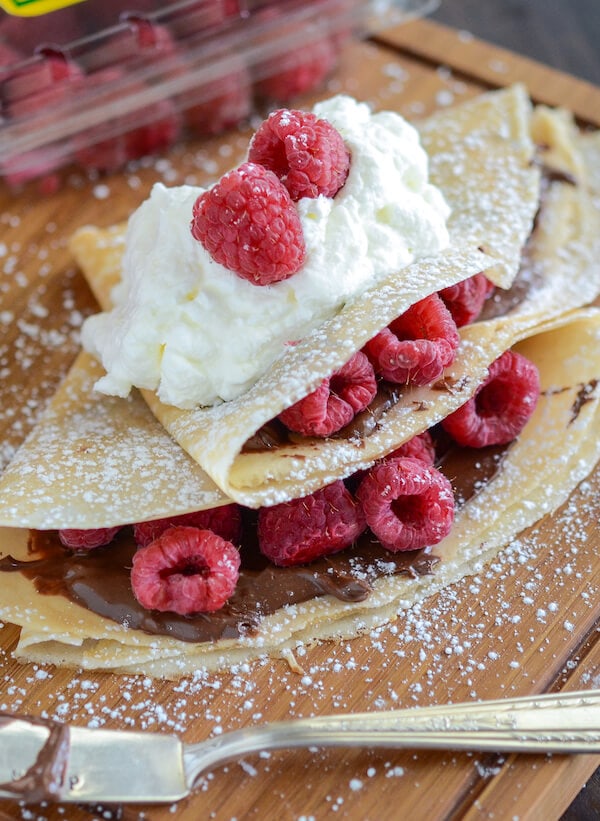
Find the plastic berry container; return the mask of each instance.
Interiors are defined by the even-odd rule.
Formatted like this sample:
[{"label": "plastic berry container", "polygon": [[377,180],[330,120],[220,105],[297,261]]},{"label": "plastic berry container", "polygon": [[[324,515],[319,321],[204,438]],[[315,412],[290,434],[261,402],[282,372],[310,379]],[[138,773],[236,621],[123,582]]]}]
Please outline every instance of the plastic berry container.
[{"label": "plastic berry container", "polygon": [[[210,136],[242,124],[253,112],[288,103],[302,93],[315,90],[335,71],[340,50],[348,40],[365,37],[383,28],[423,14],[435,7],[436,0],[227,0],[191,0],[168,4],[153,0],[82,0],[38,16],[19,16],[0,10],[0,178],[14,188],[32,179],[47,177],[69,163],[102,172],[113,172],[132,160],[163,152],[184,136]],[[33,10],[60,2],[0,0],[0,8]]]}]

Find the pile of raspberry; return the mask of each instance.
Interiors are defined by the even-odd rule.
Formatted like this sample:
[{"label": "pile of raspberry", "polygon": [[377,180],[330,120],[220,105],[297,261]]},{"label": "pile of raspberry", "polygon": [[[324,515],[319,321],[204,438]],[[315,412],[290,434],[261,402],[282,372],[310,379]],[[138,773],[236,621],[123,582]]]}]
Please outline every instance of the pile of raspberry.
[{"label": "pile of raspberry", "polygon": [[[218,262],[258,286],[270,285],[295,274],[304,260],[302,229],[294,203],[303,197],[336,196],[346,181],[351,159],[340,134],[329,123],[305,112],[278,109],[259,127],[251,143],[247,162],[227,174],[195,202],[191,232]],[[450,531],[454,517],[454,495],[451,483],[436,466],[436,453],[430,433],[424,432],[348,480],[340,479],[304,497],[259,510],[257,526],[258,546],[263,555],[279,567],[302,565],[354,546],[364,533],[392,552],[417,550],[438,544]],[[328,437],[339,433],[371,405],[383,381],[398,386],[433,384],[454,360],[460,341],[458,328],[477,319],[494,286],[481,273],[418,301],[369,341],[311,393],[281,413],[278,420],[290,430],[310,437]],[[137,546],[132,563],[131,586],[138,601],[149,610],[170,611],[186,616],[213,612],[223,607],[236,588],[241,564],[239,548],[243,538],[243,508],[231,503],[219,508],[133,525],[133,536]],[[513,441],[534,411],[540,390],[536,366],[519,354],[509,350],[491,364],[487,377],[470,400],[440,423],[459,446],[476,448]],[[108,546],[121,528],[61,531],[60,538],[67,549],[82,551]]]},{"label": "pile of raspberry", "polygon": [[[154,22],[142,12],[123,12],[108,2],[82,17],[75,9],[62,9],[55,25],[44,31],[44,41],[62,45],[39,49],[39,29],[25,27],[23,18],[7,15],[0,20],[0,67],[6,67],[1,91],[6,118],[16,120],[36,113],[52,119],[57,104],[77,94],[80,98],[114,95],[115,100],[189,71],[192,58],[185,50],[186,39],[213,31],[215,39],[247,13],[240,0],[224,0],[218,3],[203,3],[170,17],[168,26]],[[96,138],[96,132],[91,129],[73,138],[73,157],[82,167],[102,172],[113,172],[142,157],[159,154],[171,148],[183,133],[204,137],[219,134],[248,120],[255,106],[282,104],[319,86],[334,69],[344,40],[351,36],[349,31],[335,35],[313,31],[302,48],[280,53],[276,47],[280,39],[293,33],[285,20],[286,10],[273,3],[252,13],[265,22],[263,42],[267,57],[256,57],[252,65],[244,55],[230,54],[226,73],[211,83],[165,98],[111,121],[110,136]],[[51,146],[45,146],[2,166],[3,175],[13,188],[37,177],[41,193],[51,194],[62,184],[58,172],[63,156]],[[106,29],[101,51],[95,48],[90,71],[70,57],[69,42]],[[38,64],[26,59],[35,52],[46,56]],[[131,79],[135,76],[152,76],[148,79]],[[156,69],[164,65],[164,77]]]},{"label": "pile of raspberry", "polygon": [[[449,534],[454,518],[454,495],[451,481],[437,468],[434,441],[426,431],[345,481],[340,479],[306,496],[258,510],[257,530],[259,551],[275,565],[282,567],[302,565],[352,547],[364,533],[392,552],[417,550],[435,545]],[[343,428],[373,400],[381,380],[404,384],[431,384],[453,360],[459,343],[458,326],[475,320],[493,287],[482,273],[465,281],[423,299],[390,324],[309,395],[279,415],[281,421],[291,429],[310,436],[327,437]],[[243,509],[235,503],[221,507],[133,525],[133,536],[137,547],[131,572],[132,591],[142,606],[150,610],[169,611],[186,616],[213,612],[223,607],[236,589],[241,563],[239,548],[243,540]],[[540,388],[537,368],[519,353],[508,350],[491,364],[487,376],[472,398],[439,424],[460,447],[478,448],[509,443],[517,437],[535,410]],[[109,546],[121,527],[90,530],[61,530],[58,535],[66,548],[79,552]],[[278,179],[296,176],[278,166]]]},{"label": "pile of raspberry", "polygon": [[[424,433],[361,475],[357,491],[340,479],[307,496],[259,510],[257,528],[259,549],[266,558],[281,568],[304,564],[351,547],[368,528],[384,547],[393,552],[417,549],[437,542],[448,533],[453,517],[453,496],[450,482],[433,466],[434,450],[428,435]],[[243,539],[243,510],[239,505],[229,504],[222,507],[134,525],[133,535],[137,548],[132,561],[131,584],[134,595],[142,606],[150,610],[174,612],[186,616],[220,610],[235,591],[241,564],[239,547]],[[122,528],[115,527],[92,530],[61,530],[58,535],[64,547],[79,552],[108,547]]]},{"label": "pile of raspberry", "polygon": [[304,111],[280,109],[271,114],[259,127],[250,143],[247,162],[227,173],[211,188],[198,197],[194,205],[191,229],[193,237],[201,243],[215,261],[257,286],[266,286],[285,280],[299,271],[305,259],[306,251],[302,227],[295,203],[302,198],[334,197],[344,185],[350,168],[350,155],[341,135],[329,122]]},{"label": "pile of raspberry", "polygon": [[[282,567],[301,565],[354,546],[365,531],[390,552],[419,550],[437,544],[449,534],[454,518],[454,495],[451,481],[435,466],[436,452],[430,433],[424,431],[367,469],[345,480],[340,479],[304,497],[258,510],[258,548],[273,564]],[[131,569],[132,591],[142,606],[150,610],[169,611],[187,616],[219,610],[233,594],[239,577],[241,561],[239,547],[243,540],[243,509],[235,503],[221,507],[133,525],[133,535],[137,546]],[[474,447],[510,442],[520,431],[535,408],[539,392],[539,378],[535,366],[519,354],[508,350],[491,365],[488,376],[472,399],[440,423],[460,445]],[[92,550],[109,545],[122,528],[117,527],[92,530],[61,530],[58,535],[66,548],[78,551]]]}]

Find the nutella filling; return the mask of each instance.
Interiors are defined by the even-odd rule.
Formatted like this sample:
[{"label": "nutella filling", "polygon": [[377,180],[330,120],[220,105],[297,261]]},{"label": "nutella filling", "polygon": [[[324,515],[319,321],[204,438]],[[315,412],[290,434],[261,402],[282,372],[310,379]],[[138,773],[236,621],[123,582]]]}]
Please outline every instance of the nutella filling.
[{"label": "nutella filling", "polygon": [[[109,546],[85,552],[72,552],[63,547],[55,531],[32,531],[30,537],[30,561],[18,561],[9,556],[0,559],[0,572],[20,572],[32,581],[40,594],[60,595],[110,620],[147,633],[167,636],[188,642],[204,642],[250,635],[256,631],[262,617],[273,613],[286,605],[302,603],[323,595],[331,595],[343,601],[358,602],[365,600],[371,591],[373,582],[381,577],[400,574],[417,577],[432,573],[441,558],[425,550],[393,553],[383,548],[368,531],[348,549],[315,561],[306,566],[278,567],[269,563],[259,551],[256,536],[256,511],[246,511],[240,575],[235,591],[226,604],[217,612],[183,616],[144,609],[135,599],[130,584],[131,561],[136,548],[130,528],[125,528]],[[461,449],[440,440],[440,468],[453,483],[457,504],[463,504],[497,474],[506,448]]]},{"label": "nutella filling", "polygon": [[569,421],[569,425],[576,421],[584,405],[593,400],[598,383],[598,379],[593,379],[586,383],[581,385],[571,409],[571,417]]},{"label": "nutella filling", "polygon": [[147,610],[138,603],[132,592],[129,571],[136,546],[129,528],[122,531],[110,545],[83,553],[67,551],[61,544],[55,531],[32,531],[30,545],[32,561],[18,561],[9,556],[0,560],[0,572],[19,571],[32,581],[40,594],[60,595],[112,621],[152,634],[166,635],[186,642],[204,642],[253,634],[262,617],[275,612],[285,605],[300,603],[327,594],[348,602],[362,602],[370,594],[372,581],[381,576],[400,573],[418,576],[430,573],[440,559],[421,551],[392,554],[365,535],[350,549],[313,562],[309,565],[283,568],[272,565],[253,547],[245,543],[241,549],[242,563],[236,589],[226,604],[215,613],[202,613],[189,617]]},{"label": "nutella filling", "polygon": [[[385,550],[368,532],[348,549],[305,566],[279,567],[272,565],[260,554],[256,541],[254,517],[246,531],[247,542],[241,548],[242,561],[236,590],[223,608],[216,612],[189,617],[146,610],[136,600],[131,589],[129,573],[136,546],[129,528],[124,529],[109,546],[84,553],[70,552],[63,547],[56,532],[32,531],[30,545],[31,561],[18,561],[9,556],[0,559],[0,572],[20,572],[33,581],[39,593],[62,596],[102,616],[131,628],[188,642],[204,642],[250,635],[256,631],[261,619],[286,605],[302,603],[323,595],[331,595],[346,602],[360,602],[367,598],[376,579],[393,574],[419,576],[431,573],[441,559],[426,550],[395,553]],[[439,468],[452,482],[457,506],[464,504],[493,478],[501,468],[507,446],[472,449],[449,445],[442,437],[438,444]],[[537,286],[541,275],[529,263],[526,247],[520,272],[509,290],[496,289],[486,302],[479,320],[490,319],[513,311]],[[398,402],[402,393],[402,387],[381,381],[374,402],[335,436],[359,441],[375,432],[386,412]],[[287,430],[277,418],[265,425],[245,443],[243,452],[263,451],[294,443],[299,437]],[[582,388],[579,402],[572,412],[575,418],[596,387],[595,383]],[[438,390],[453,391],[453,387],[442,380],[434,386]],[[556,177],[545,169],[545,184],[550,184]]]}]

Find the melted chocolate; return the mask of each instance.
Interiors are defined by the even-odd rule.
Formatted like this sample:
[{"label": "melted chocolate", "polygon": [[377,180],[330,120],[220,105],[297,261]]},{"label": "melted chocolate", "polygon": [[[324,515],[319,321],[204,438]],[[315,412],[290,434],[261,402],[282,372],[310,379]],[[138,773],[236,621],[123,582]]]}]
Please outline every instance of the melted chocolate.
[{"label": "melted chocolate", "polygon": [[[386,550],[367,532],[348,549],[313,562],[306,566],[277,567],[269,563],[258,550],[256,534],[256,512],[246,511],[240,575],[234,594],[220,611],[189,617],[147,610],[138,603],[131,589],[129,572],[136,547],[130,529],[125,528],[109,546],[90,551],[72,552],[63,548],[55,531],[32,531],[30,541],[31,560],[20,561],[8,556],[0,560],[0,572],[20,572],[32,581],[40,594],[64,596],[89,610],[118,623],[152,634],[166,635],[187,642],[202,642],[247,635],[255,632],[262,617],[273,613],[286,605],[301,603],[323,595],[331,595],[343,601],[358,602],[367,598],[376,579],[390,575],[407,575],[415,578],[432,573],[440,558],[424,550],[394,553]],[[439,466],[454,485],[457,503],[462,504],[479,491],[500,469],[506,448],[493,447],[480,449],[459,448],[438,437],[440,456]]]},{"label": "melted chocolate", "polygon": [[464,448],[454,445],[450,445],[441,456],[437,466],[451,482],[454,490],[456,507],[459,507],[475,495],[499,473],[510,445],[500,445],[477,448]]},{"label": "melted chocolate", "polygon": [[136,547],[130,530],[125,528],[108,547],[85,552],[72,552],[65,550],[54,531],[32,531],[30,547],[32,561],[18,561],[9,556],[0,560],[0,572],[20,572],[33,582],[39,593],[63,596],[98,614],[124,625],[152,634],[166,635],[186,642],[201,642],[250,634],[255,631],[262,617],[275,612],[285,605],[299,603],[328,594],[347,602],[364,601],[371,591],[373,581],[382,575],[407,574],[414,577],[431,573],[439,558],[420,551],[392,554],[365,535],[350,549],[303,566],[281,568],[268,563],[251,543],[256,540],[251,537],[241,550],[242,564],[236,589],[224,607],[214,613],[198,614],[192,617],[146,610],[136,600],[131,589],[129,571]]},{"label": "melted chocolate", "polygon": [[571,409],[571,417],[569,421],[569,425],[573,423],[578,417],[583,406],[594,399],[594,393],[598,385],[598,379],[592,379],[587,383],[581,385],[576,398]]},{"label": "melted chocolate", "polygon": [[[27,771],[20,777],[6,783],[0,784],[0,789],[13,794],[15,798],[30,803],[38,803],[44,801],[59,800],[67,768],[70,746],[69,726],[55,722],[19,716],[18,720],[49,728],[49,734],[35,761]],[[16,720],[15,716],[0,713],[0,726]]]},{"label": "melted chocolate", "polygon": [[[334,438],[361,440],[371,435],[378,429],[380,421],[386,412],[398,402],[402,394],[402,387],[380,380],[378,384],[378,391],[371,403],[361,412],[357,414],[349,424],[330,437]],[[306,440],[306,438],[290,431],[277,419],[273,419],[261,427],[243,446],[242,453],[260,452]]]}]

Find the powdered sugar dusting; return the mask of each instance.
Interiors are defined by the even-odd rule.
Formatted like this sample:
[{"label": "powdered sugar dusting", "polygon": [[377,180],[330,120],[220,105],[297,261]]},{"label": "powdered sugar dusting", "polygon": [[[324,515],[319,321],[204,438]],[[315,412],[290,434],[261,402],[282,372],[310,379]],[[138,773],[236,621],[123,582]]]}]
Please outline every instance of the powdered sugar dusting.
[{"label": "powdered sugar dusting", "polygon": [[[118,676],[60,669],[37,664],[18,664],[11,656],[18,632],[11,624],[0,625],[0,710],[28,712],[90,726],[178,733],[189,742],[274,719],[363,710],[369,711],[540,692],[558,680],[563,687],[600,687],[600,669],[593,650],[600,578],[596,552],[600,486],[595,476],[585,482],[548,527],[536,528],[517,539],[490,564],[472,567],[472,576],[403,614],[392,626],[370,630],[360,639],[313,648],[297,645],[294,654],[304,673],[291,672],[287,663],[263,660],[235,665],[228,674],[195,673],[173,683],[141,676]],[[195,817],[234,819],[247,811],[268,819],[272,813],[274,794],[285,817],[315,821],[329,816],[352,819],[382,817],[382,808],[399,807],[417,817],[432,817],[439,809],[440,784],[449,791],[458,784],[482,785],[504,766],[504,757],[371,749],[358,751],[324,750],[281,752],[252,758],[203,774],[193,801],[163,808],[125,809],[123,819],[165,819],[180,813]],[[2,303],[6,294],[27,290],[28,280],[51,280],[56,265],[40,258],[34,267],[35,277],[14,259],[0,275],[0,368],[11,368],[11,377],[3,383],[0,419],[12,438],[2,446],[7,459],[39,414],[76,350],[73,338],[66,334],[60,357],[41,369],[44,388],[29,386],[25,401],[16,394],[20,371],[13,363],[14,350],[26,350],[34,336],[15,332],[15,345],[2,334],[23,306]],[[432,97],[422,95],[422,69],[409,69],[407,79],[383,72],[390,52],[377,60],[375,47],[365,47],[363,67],[378,68],[383,81],[371,101],[395,99],[418,115],[432,108]],[[30,821],[111,817],[110,811],[5,805],[12,817]],[[201,146],[179,155],[182,181],[204,184],[216,167],[211,148]],[[1,216],[3,231],[0,247],[0,265],[24,251],[13,248],[12,233],[22,224],[44,224],[35,211],[22,218],[12,206]],[[131,172],[127,186],[141,200],[151,177],[160,177],[159,169],[139,168]],[[78,177],[69,182],[70,190],[88,194],[87,182]],[[87,304],[79,286],[73,310],[86,311]],[[342,77],[335,80],[338,90],[352,91]],[[436,89],[451,80],[436,76]],[[552,772],[556,762],[546,760],[543,768]],[[398,96],[398,83],[403,81],[406,97]],[[31,312],[25,321],[47,319]],[[521,787],[513,780],[515,803]],[[587,633],[592,637],[586,646],[579,642]],[[468,32],[459,33],[460,40],[473,39]],[[106,225],[115,214],[103,211]],[[110,181],[116,195],[120,183]]]}]

